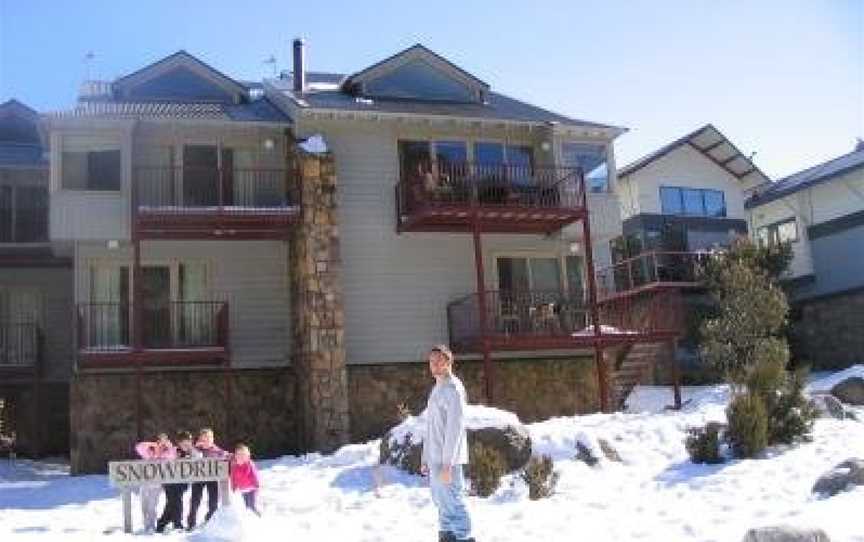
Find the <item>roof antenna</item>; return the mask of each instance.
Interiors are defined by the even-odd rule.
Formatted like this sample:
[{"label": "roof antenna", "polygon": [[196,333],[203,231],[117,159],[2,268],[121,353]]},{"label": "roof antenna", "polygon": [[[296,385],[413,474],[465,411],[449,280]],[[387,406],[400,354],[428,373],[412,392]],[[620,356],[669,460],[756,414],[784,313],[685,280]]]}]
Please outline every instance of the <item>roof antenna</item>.
[{"label": "roof antenna", "polygon": [[93,51],[89,51],[84,55],[85,73],[85,81],[92,81],[92,68],[93,60],[95,59],[95,55]]},{"label": "roof antenna", "polygon": [[272,70],[272,74],[274,78],[277,76],[277,61],[274,55],[271,54],[268,58],[263,61],[264,64],[268,64],[271,65]]}]

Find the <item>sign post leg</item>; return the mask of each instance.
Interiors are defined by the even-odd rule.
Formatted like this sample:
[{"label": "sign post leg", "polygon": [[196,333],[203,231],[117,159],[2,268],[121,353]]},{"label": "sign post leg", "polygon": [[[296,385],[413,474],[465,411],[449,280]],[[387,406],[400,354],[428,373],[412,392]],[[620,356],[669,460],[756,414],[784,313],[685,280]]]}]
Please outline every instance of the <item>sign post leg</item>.
[{"label": "sign post leg", "polygon": [[125,533],[132,533],[132,500],[131,489],[125,487],[122,491],[123,519],[123,528]]}]

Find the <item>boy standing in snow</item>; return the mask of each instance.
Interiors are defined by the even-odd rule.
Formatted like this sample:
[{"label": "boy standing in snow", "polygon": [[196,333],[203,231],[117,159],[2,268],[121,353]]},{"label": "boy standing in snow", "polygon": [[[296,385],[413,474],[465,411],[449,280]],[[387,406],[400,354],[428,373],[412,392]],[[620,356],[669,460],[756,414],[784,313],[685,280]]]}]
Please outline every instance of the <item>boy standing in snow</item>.
[{"label": "boy standing in snow", "polygon": [[[197,513],[205,487],[208,495],[208,511],[205,517],[205,521],[208,521],[216,511],[218,506],[218,482],[214,481],[207,482],[196,482],[191,484],[190,510],[187,520],[187,528],[190,530],[194,529],[197,523]],[[204,428],[199,432],[199,436],[195,446],[204,458],[213,458],[226,459],[230,455],[215,444],[213,430],[209,428]]]},{"label": "boy standing in snow", "polygon": [[[145,460],[173,460],[176,455],[175,448],[165,433],[162,433],[157,436],[157,440],[153,442],[144,441],[137,444],[135,450],[140,457]],[[156,515],[156,511],[159,495],[162,489],[160,484],[147,483],[140,486],[140,493],[143,519],[145,530],[151,533],[157,526]]]},{"label": "boy standing in snow", "polygon": [[[183,502],[182,501],[184,493],[188,489],[189,484],[179,483],[181,484],[165,484],[164,488],[166,500],[165,506],[162,514],[157,523],[156,531],[162,533],[170,522],[174,529],[182,529]],[[191,433],[187,431],[180,431],[177,435],[177,459],[196,459],[201,457],[201,453],[194,447]]]},{"label": "boy standing in snow", "polygon": [[429,369],[436,383],[429,397],[425,414],[427,426],[426,437],[423,442],[421,471],[429,476],[432,499],[438,509],[439,521],[439,542],[474,541],[471,535],[471,522],[464,500],[464,481],[463,466],[468,463],[467,435],[465,425],[466,394],[462,381],[452,374],[453,355],[448,347],[440,345],[432,348],[428,355]]},{"label": "boy standing in snow", "polygon": [[260,485],[258,480],[257,469],[254,463],[251,459],[251,454],[249,448],[244,444],[238,444],[235,449],[230,467],[230,479],[232,490],[238,491],[242,494],[244,502],[247,508],[260,516],[256,503],[257,495]]}]

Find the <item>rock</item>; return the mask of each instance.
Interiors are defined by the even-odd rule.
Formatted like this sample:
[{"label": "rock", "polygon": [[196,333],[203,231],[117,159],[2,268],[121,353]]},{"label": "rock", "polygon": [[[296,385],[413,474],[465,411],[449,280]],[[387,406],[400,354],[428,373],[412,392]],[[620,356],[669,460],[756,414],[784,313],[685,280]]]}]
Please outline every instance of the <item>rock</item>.
[{"label": "rock", "polygon": [[832,418],[841,420],[846,418],[846,414],[842,404],[837,398],[829,394],[817,394],[812,396],[810,400],[811,402],[818,412],[820,417],[825,418]]},{"label": "rock", "polygon": [[[501,453],[508,472],[516,471],[524,467],[530,459],[532,451],[531,441],[528,429],[522,425],[514,414],[496,409],[477,405],[469,405],[466,414],[466,423],[469,447],[469,460],[478,443]],[[425,422],[422,416],[411,416],[395,427],[388,431],[382,439],[379,450],[379,463],[392,465],[412,474],[419,474],[422,454],[422,443],[425,436]]]},{"label": "rock", "polygon": [[622,460],[616,449],[605,439],[599,439],[599,444],[600,448],[607,460],[615,462],[622,462]]},{"label": "rock", "polygon": [[819,478],[813,487],[812,492],[824,497],[829,497],[846,490],[854,486],[859,486],[864,485],[864,459],[851,458],[841,463]]},{"label": "rock", "polygon": [[599,459],[594,453],[592,449],[581,441],[577,440],[576,447],[577,450],[576,459],[583,462],[592,467],[599,463]]},{"label": "rock", "polygon": [[820,529],[805,529],[788,526],[773,526],[771,527],[766,527],[750,529],[744,537],[743,542],[830,542],[830,539],[824,531]]},{"label": "rock", "polygon": [[832,387],[831,394],[842,402],[847,404],[858,405],[864,405],[864,378],[857,376],[849,377]]}]

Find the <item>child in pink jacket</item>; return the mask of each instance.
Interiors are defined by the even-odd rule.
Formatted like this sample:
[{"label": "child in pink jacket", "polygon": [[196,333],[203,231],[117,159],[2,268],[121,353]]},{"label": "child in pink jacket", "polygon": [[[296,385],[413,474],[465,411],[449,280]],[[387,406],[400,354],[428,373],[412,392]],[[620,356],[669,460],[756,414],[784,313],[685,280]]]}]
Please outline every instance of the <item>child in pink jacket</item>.
[{"label": "child in pink jacket", "polygon": [[[139,442],[134,448],[141,459],[148,460],[172,460],[176,458],[176,449],[165,433],[160,433],[155,442],[147,441]],[[162,484],[145,484],[140,487],[140,494],[144,527],[146,532],[152,532],[156,529],[157,519],[156,508],[162,488]]]},{"label": "child in pink jacket", "polygon": [[256,503],[258,491],[260,487],[257,473],[257,469],[254,463],[251,459],[251,454],[249,448],[244,444],[238,444],[233,455],[230,466],[230,479],[232,490],[238,491],[242,494],[245,506],[256,514],[260,516]]}]

